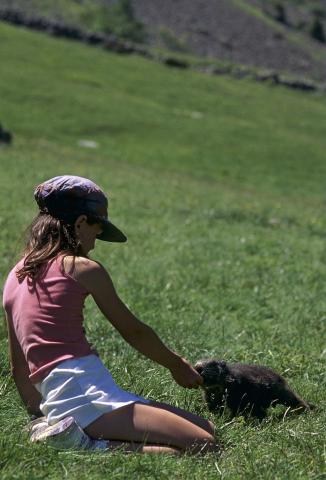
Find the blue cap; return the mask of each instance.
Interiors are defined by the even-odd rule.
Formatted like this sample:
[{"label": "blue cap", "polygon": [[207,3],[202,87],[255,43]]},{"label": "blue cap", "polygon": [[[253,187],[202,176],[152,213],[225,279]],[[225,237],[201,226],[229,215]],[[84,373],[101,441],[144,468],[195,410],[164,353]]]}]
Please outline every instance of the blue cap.
[{"label": "blue cap", "polygon": [[69,175],[65,175],[52,178],[37,186],[34,192],[34,196],[41,212],[48,213],[54,217],[69,223],[73,223],[81,214],[89,215],[96,219],[102,225],[103,229],[102,233],[97,236],[98,239],[111,242],[125,242],[127,238],[116,226],[112,224],[108,218],[108,198],[100,188],[95,183],[88,179],[82,177]]}]

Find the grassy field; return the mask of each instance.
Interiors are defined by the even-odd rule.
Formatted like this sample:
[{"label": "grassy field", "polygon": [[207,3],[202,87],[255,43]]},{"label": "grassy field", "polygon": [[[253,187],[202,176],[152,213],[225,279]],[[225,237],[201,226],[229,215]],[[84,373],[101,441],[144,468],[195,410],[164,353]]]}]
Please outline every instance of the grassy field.
[{"label": "grassy field", "polygon": [[[5,329],[1,321],[0,334],[1,377],[0,450],[1,479],[156,479],[325,479],[325,322],[326,318],[325,185],[326,174],[324,126],[326,119],[324,97],[225,78],[217,78],[170,69],[137,57],[124,57],[0,24],[0,74],[1,122],[14,132],[13,146],[1,149],[0,271],[2,284],[8,271],[20,254],[24,230],[36,212],[32,194],[34,186],[43,180],[64,173],[90,177],[110,193],[110,218],[126,232],[129,240],[126,245],[98,244],[92,255],[109,269],[121,296],[141,319],[153,326],[167,344],[192,361],[212,355],[230,360],[265,364],[280,371],[303,397],[319,406],[316,412],[281,420],[282,409],[272,412],[267,420],[260,424],[240,418],[218,417],[207,413],[199,391],[187,391],[174,384],[168,372],[138,355],[115,332],[89,299],[85,310],[87,332],[120,385],[137,393],[193,410],[214,420],[218,438],[223,444],[222,455],[203,458],[57,452],[43,445],[31,445],[22,429],[29,422],[10,377]],[[81,139],[96,141],[99,148],[88,150],[77,145]]]}]

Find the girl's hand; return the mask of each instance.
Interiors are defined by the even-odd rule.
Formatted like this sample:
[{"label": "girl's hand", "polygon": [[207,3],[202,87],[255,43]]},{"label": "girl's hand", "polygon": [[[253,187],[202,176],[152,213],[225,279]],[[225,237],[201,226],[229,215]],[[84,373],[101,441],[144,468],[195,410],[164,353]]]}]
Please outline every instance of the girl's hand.
[{"label": "girl's hand", "polygon": [[203,380],[201,376],[192,366],[188,361],[181,357],[179,357],[177,362],[170,368],[171,373],[175,381],[181,386],[185,388],[197,388],[203,384]]}]

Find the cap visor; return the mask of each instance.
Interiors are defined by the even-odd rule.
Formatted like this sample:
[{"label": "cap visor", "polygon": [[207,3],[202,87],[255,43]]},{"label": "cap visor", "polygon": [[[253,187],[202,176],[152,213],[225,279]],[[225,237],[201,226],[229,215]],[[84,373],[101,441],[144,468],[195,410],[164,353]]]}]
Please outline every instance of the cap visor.
[{"label": "cap visor", "polygon": [[109,221],[107,219],[106,221],[102,223],[103,229],[102,233],[98,235],[97,234],[97,239],[104,241],[113,242],[118,242],[122,243],[127,241],[127,237],[114,225]]}]

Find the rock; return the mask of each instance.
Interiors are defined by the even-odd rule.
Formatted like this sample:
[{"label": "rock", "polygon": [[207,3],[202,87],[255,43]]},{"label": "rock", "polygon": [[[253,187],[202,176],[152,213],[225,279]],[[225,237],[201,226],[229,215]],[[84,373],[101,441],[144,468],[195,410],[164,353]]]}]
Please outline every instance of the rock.
[{"label": "rock", "polygon": [[200,67],[199,66],[198,70],[204,73],[205,73],[213,75],[222,75],[231,74],[232,70],[233,69],[229,66],[222,66],[210,65],[206,65],[208,66]]},{"label": "rock", "polygon": [[135,50],[133,45],[129,42],[126,42],[119,39],[116,36],[112,35],[107,35],[103,44],[103,48],[112,51],[122,54],[129,54],[134,53]]},{"label": "rock", "polygon": [[263,82],[268,81],[272,83],[277,84],[279,83],[279,76],[276,72],[272,71],[262,71],[255,74],[255,79],[258,81]]},{"label": "rock", "polygon": [[280,77],[279,80],[279,84],[290,88],[299,90],[308,91],[313,91],[317,90],[317,85],[313,82],[308,80],[298,79],[290,79],[282,77]]},{"label": "rock", "polygon": [[245,78],[251,75],[250,71],[247,69],[242,67],[237,67],[232,70],[232,76],[235,78],[240,79]]},{"label": "rock", "polygon": [[189,65],[186,61],[180,60],[174,57],[164,57],[162,60],[162,62],[166,65],[173,67],[185,69],[189,67]]},{"label": "rock", "polygon": [[98,144],[96,141],[84,139],[82,139],[77,142],[77,145],[85,148],[89,148],[94,149],[98,148],[99,145]]},{"label": "rock", "polygon": [[24,25],[24,16],[21,12],[14,9],[1,9],[0,12],[0,18],[5,21],[18,25]]},{"label": "rock", "polygon": [[78,40],[82,40],[84,36],[83,32],[77,28],[57,22],[48,22],[47,24],[46,31],[53,36],[67,38],[67,39]]},{"label": "rock", "polygon": [[104,34],[93,32],[85,32],[83,36],[83,40],[87,43],[92,45],[96,45],[104,43],[106,37]]},{"label": "rock", "polygon": [[7,130],[4,129],[0,123],[0,143],[1,143],[9,145],[12,143],[12,139],[13,139],[12,133]]}]

